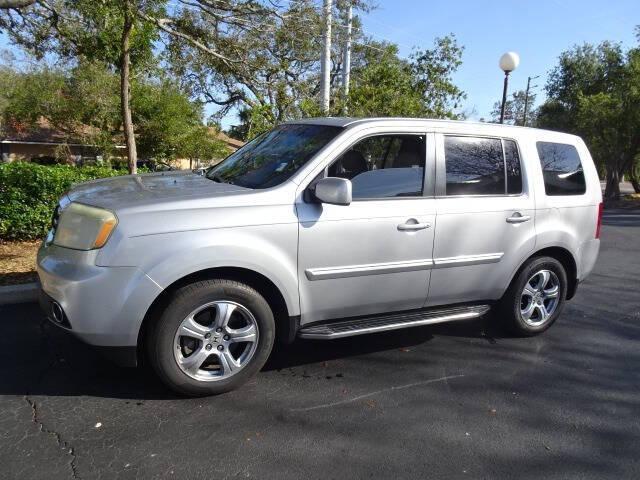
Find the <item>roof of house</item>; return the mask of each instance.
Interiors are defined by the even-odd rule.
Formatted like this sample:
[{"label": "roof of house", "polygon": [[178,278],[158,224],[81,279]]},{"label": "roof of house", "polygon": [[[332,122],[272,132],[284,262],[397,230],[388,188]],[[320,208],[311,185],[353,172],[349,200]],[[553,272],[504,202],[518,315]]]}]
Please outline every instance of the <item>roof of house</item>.
[{"label": "roof of house", "polygon": [[[230,137],[221,131],[217,132],[216,133],[217,138],[225,142],[229,146],[237,149],[238,148],[242,147],[245,143],[245,142]],[[212,127],[211,130],[213,130]]]},{"label": "roof of house", "polygon": [[[25,123],[15,122],[3,124],[0,129],[0,143],[39,144],[59,145],[59,144],[92,146],[88,139],[97,132],[97,128],[86,125],[80,125],[76,131],[71,133],[55,128],[45,118],[40,118],[34,127]],[[244,145],[245,142],[232,138],[220,131],[209,127],[209,131],[230,147],[237,149]]]},{"label": "roof of house", "polygon": [[80,145],[89,145],[86,138],[95,133],[96,128],[86,125],[81,125],[75,132],[71,133],[55,128],[45,118],[40,118],[34,127],[22,122],[10,122],[3,124],[0,130],[0,142],[5,143],[38,144],[57,144]]}]

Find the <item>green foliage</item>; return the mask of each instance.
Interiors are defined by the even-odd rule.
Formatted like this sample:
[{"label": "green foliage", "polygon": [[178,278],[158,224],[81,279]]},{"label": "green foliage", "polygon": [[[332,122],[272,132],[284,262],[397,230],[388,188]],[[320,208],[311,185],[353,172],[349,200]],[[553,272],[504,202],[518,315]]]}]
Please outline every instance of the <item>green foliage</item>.
[{"label": "green foliage", "polygon": [[155,62],[153,47],[158,38],[157,27],[141,20],[135,13],[142,10],[149,14],[163,15],[165,0],[75,0],[71,2],[63,0],[53,0],[46,3],[38,2],[32,6],[17,13],[11,10],[0,11],[0,26],[14,43],[20,45],[40,59],[51,53],[64,59],[99,61],[119,69],[122,55],[121,42],[127,8],[134,23],[130,41],[131,63],[139,70],[153,66]]},{"label": "green foliage", "polygon": [[[122,136],[118,77],[102,63],[83,62],[69,70],[44,68],[21,72],[7,70],[11,83],[5,91],[0,91],[0,105],[4,104],[2,115],[5,123],[27,130],[38,127],[39,121],[43,118],[56,130],[66,134],[68,143],[83,143],[97,146],[95,150],[107,160],[123,152],[115,147],[123,142]],[[202,105],[189,99],[174,82],[163,79],[153,81],[141,79],[134,82],[132,107],[139,154],[144,159],[173,160],[177,158],[195,158],[208,160],[224,156],[226,152],[224,144],[208,133],[202,123]]]},{"label": "green foliage", "polygon": [[346,105],[341,105],[339,99],[335,106],[336,110],[346,110],[349,115],[358,117],[373,116],[420,116],[426,113],[425,101],[420,90],[416,88],[418,81],[413,72],[412,65],[408,62],[399,58],[397,46],[379,43],[372,48],[367,48],[364,54],[364,62],[352,70],[352,83]]},{"label": "green foliage", "polygon": [[597,46],[587,44],[573,48],[560,56],[559,63],[553,70],[546,85],[548,99],[539,109],[538,126],[565,131],[579,135],[584,138],[601,172],[606,170],[607,178],[606,197],[619,197],[619,181],[625,173],[634,176],[640,150],[640,57],[640,48],[633,48],[624,52],[619,44],[604,42]]},{"label": "green foliage", "polygon": [[128,172],[104,167],[75,167],[62,165],[52,166],[45,166],[24,162],[0,163],[0,240],[28,240],[42,238],[50,226],[52,213],[60,197],[75,184],[92,179],[126,174]]},{"label": "green foliage", "polygon": [[[465,95],[453,82],[451,78],[461,63],[462,48],[457,43],[453,35],[435,39],[433,48],[415,52],[408,61],[398,56],[398,47],[393,44],[370,41],[364,45],[355,45],[349,97],[345,98],[336,87],[333,92],[330,115],[337,116],[347,114],[354,117],[389,116],[444,118],[461,118],[460,107]],[[288,111],[284,118],[279,117],[271,103],[243,108],[240,113],[241,125],[230,132],[237,138],[250,139],[271,128],[280,120],[324,116],[315,96],[306,96],[295,101],[296,110]]]},{"label": "green foliage", "polygon": [[436,38],[432,49],[428,49],[414,53],[411,58],[412,72],[416,79],[416,88],[421,94],[426,115],[437,118],[460,118],[460,114],[456,112],[461,106],[461,101],[466,98],[466,94],[459,89],[452,81],[452,76],[462,63],[461,59],[464,48],[458,44],[454,34]]},{"label": "green foliage", "polygon": [[[524,122],[525,101],[528,103],[527,110],[527,126],[535,125],[537,113],[533,108],[535,102],[536,94],[530,92],[527,100],[525,90],[517,90],[511,94],[511,98],[507,97],[504,122],[505,124],[518,125],[522,126]],[[494,103],[491,115],[491,121],[497,123],[499,122],[501,110],[501,100]]]},{"label": "green foliage", "polygon": [[180,157],[200,161],[200,165],[211,164],[226,157],[230,152],[225,143],[218,139],[209,127],[199,126],[194,126],[180,136],[178,140],[180,144]]},{"label": "green foliage", "polygon": [[202,114],[202,104],[190,101],[188,97],[183,94],[176,85],[167,81],[158,84],[148,83],[134,83],[132,107],[138,140],[138,153],[143,158],[151,158],[169,160],[178,158],[203,159],[207,160],[223,155],[226,151],[224,144],[208,133],[207,129],[201,124]]}]

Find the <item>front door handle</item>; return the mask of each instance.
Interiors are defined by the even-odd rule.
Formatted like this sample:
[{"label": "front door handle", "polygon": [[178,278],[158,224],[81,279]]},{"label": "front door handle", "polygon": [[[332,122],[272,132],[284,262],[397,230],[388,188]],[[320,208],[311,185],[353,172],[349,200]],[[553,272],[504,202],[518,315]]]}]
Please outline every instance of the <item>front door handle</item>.
[{"label": "front door handle", "polygon": [[416,231],[426,229],[431,227],[431,223],[406,223],[402,224],[398,224],[397,229],[400,231]]},{"label": "front door handle", "polygon": [[522,223],[529,221],[531,218],[531,216],[519,214],[521,213],[517,212],[510,217],[506,218],[506,222],[509,223],[513,224]]}]

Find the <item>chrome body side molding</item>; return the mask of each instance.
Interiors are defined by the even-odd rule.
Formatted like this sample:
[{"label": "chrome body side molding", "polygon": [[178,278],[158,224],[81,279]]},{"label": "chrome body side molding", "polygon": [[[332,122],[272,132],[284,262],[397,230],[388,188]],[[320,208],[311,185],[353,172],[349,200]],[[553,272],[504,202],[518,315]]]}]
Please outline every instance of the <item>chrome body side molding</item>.
[{"label": "chrome body side molding", "polygon": [[412,271],[430,269],[434,263],[431,259],[421,259],[421,260],[402,262],[395,262],[345,266],[324,268],[314,268],[305,270],[306,277],[311,281],[362,276],[367,275],[374,275]]},{"label": "chrome body side molding", "polygon": [[341,266],[337,267],[305,269],[305,274],[308,280],[312,281],[383,274],[422,270],[434,268],[442,268],[492,263],[496,263],[500,261],[504,254],[502,253],[491,253],[493,254],[473,255],[466,255],[446,258],[428,259],[423,259],[412,261]]},{"label": "chrome body side molding", "polygon": [[463,255],[454,257],[440,258],[434,259],[434,264],[433,268],[443,268],[473,265],[495,263],[500,262],[504,254],[501,251],[500,253],[496,253],[476,255]]}]

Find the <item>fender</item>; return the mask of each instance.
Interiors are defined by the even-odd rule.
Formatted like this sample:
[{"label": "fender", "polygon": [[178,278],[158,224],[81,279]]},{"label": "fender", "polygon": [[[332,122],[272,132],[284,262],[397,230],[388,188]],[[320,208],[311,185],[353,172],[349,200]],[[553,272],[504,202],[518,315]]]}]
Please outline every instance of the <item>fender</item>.
[{"label": "fender", "polygon": [[186,276],[206,269],[222,267],[237,267],[251,270],[269,278],[282,294],[290,315],[300,315],[297,270],[297,224],[260,225],[251,227],[211,229],[160,234],[155,235],[129,238],[124,247],[118,254],[118,260],[123,263],[135,263],[162,291],[175,282]]},{"label": "fender", "polygon": [[[535,249],[519,259],[516,266],[513,270],[508,278],[506,283],[503,287],[503,293],[507,290],[511,284],[517,273],[528,259],[534,256],[539,252],[548,248],[559,248],[568,252],[577,267],[578,263],[575,255],[568,243],[564,241],[554,241],[553,243],[549,242],[545,243],[536,242]],[[569,234],[565,234],[568,238]],[[576,280],[575,278],[570,280]]]}]

